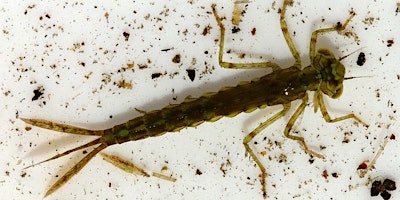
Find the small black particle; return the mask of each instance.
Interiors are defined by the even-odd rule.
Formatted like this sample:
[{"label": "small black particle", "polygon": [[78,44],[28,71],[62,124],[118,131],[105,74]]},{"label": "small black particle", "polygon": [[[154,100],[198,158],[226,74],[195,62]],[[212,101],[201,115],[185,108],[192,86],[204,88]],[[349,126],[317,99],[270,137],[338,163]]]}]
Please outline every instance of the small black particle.
[{"label": "small black particle", "polygon": [[44,94],[43,91],[44,91],[43,87],[39,87],[33,91],[34,95],[34,98],[33,96],[32,101],[36,101],[37,100]]},{"label": "small black particle", "polygon": [[388,40],[387,41],[387,47],[391,47],[394,43],[394,40],[392,39]]},{"label": "small black particle", "polygon": [[396,187],[395,182],[389,179],[385,179],[383,183],[381,181],[377,181],[377,180],[372,183],[371,190],[370,189],[371,196],[377,196],[380,192],[381,197],[385,200],[389,200],[391,198],[391,194],[387,191],[392,191],[396,189]]},{"label": "small black particle", "polygon": [[152,79],[154,79],[158,78],[163,74],[159,73],[153,73],[151,76]]},{"label": "small black particle", "polygon": [[388,190],[391,191],[396,190],[396,183],[393,181],[389,179],[385,179],[383,183],[383,185],[387,191]]},{"label": "small black particle", "polygon": [[202,172],[198,169],[196,169],[196,175],[202,175]]},{"label": "small black particle", "polygon": [[232,33],[236,33],[240,31],[240,28],[235,26],[235,27],[232,28]]},{"label": "small black particle", "polygon": [[189,77],[191,81],[194,81],[195,77],[195,70],[191,69],[188,69],[186,70]]},{"label": "small black particle", "polygon": [[180,54],[177,54],[177,56],[176,54],[172,60],[173,63],[180,63],[181,62],[181,58]]},{"label": "small black particle", "polygon": [[123,32],[123,36],[125,37],[125,41],[128,41],[129,39],[130,34],[126,32]]},{"label": "small black particle", "polygon": [[365,54],[362,52],[360,52],[360,53],[357,60],[357,65],[361,66],[365,64],[364,63],[366,62]]},{"label": "small black particle", "polygon": [[256,33],[256,28],[255,27],[251,30],[251,34],[254,36]]},{"label": "small black particle", "polygon": [[370,195],[372,196],[376,196],[383,190],[381,181],[374,181],[372,184],[371,190],[370,191]]},{"label": "small black particle", "polygon": [[384,190],[381,194],[381,197],[385,200],[389,200],[391,198],[391,194],[385,190],[385,192]]}]

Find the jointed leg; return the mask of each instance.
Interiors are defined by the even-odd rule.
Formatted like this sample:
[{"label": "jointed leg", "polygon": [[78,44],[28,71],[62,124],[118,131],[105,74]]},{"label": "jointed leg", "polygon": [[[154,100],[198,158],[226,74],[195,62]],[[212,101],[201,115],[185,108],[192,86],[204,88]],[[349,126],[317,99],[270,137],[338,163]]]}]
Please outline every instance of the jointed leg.
[{"label": "jointed leg", "polygon": [[146,177],[150,177],[150,175],[148,174],[142,169],[138,167],[131,162],[124,160],[123,159],[119,157],[114,155],[110,155],[105,153],[100,153],[104,160],[110,163],[124,171],[128,173],[136,174],[137,175],[141,175]]},{"label": "jointed leg", "polygon": [[337,26],[329,28],[320,29],[313,31],[311,38],[310,45],[309,55],[310,57],[310,61],[313,62],[316,52],[316,46],[318,35],[318,34],[335,31],[339,31],[337,32],[344,30],[350,21],[355,15],[355,14],[353,11],[348,19],[347,19],[343,25],[339,23],[338,24]]},{"label": "jointed leg", "polygon": [[316,99],[320,108],[322,114],[326,122],[331,123],[332,123],[352,118],[360,123],[365,126],[367,127],[369,126],[358,117],[352,113],[353,114],[350,114],[332,119],[331,118],[328,112],[324,103],[323,97],[320,91],[316,91],[314,95],[316,95]]},{"label": "jointed leg", "polygon": [[305,152],[311,155],[319,158],[323,158],[323,156],[309,149],[303,137],[292,135],[291,136],[290,132],[295,122],[302,113],[303,113],[308,101],[308,96],[306,92],[304,97],[303,97],[301,105],[297,108],[295,112],[289,120],[285,128],[284,133],[285,136],[293,140],[297,140],[298,141],[302,144],[305,149]]},{"label": "jointed leg", "polygon": [[260,168],[261,172],[261,180],[263,195],[265,199],[267,194],[266,192],[266,188],[265,183],[266,172],[265,168],[257,157],[253,150],[250,147],[248,143],[257,135],[268,126],[273,123],[277,120],[285,115],[288,111],[290,107],[290,104],[284,104],[283,106],[283,110],[273,116],[262,123],[244,138],[243,143],[245,147],[247,153],[251,154],[250,155],[256,163],[259,168]]},{"label": "jointed leg", "polygon": [[216,7],[216,4],[212,4],[212,10],[219,27],[220,27],[220,32],[219,59],[219,63],[221,67],[226,68],[240,68],[244,69],[257,68],[272,68],[274,71],[280,69],[280,68],[277,64],[270,62],[250,63],[236,63],[224,62],[223,59],[224,42],[225,34],[225,28],[221,21],[221,18],[219,17],[215,7]]},{"label": "jointed leg", "polygon": [[288,4],[292,4],[294,2],[291,0],[285,0],[283,6],[281,10],[280,20],[281,28],[283,34],[289,48],[292,54],[295,59],[295,63],[294,65],[300,69],[301,69],[301,59],[299,54],[291,38],[290,34],[288,30],[287,24],[285,20],[285,15],[287,7]]}]

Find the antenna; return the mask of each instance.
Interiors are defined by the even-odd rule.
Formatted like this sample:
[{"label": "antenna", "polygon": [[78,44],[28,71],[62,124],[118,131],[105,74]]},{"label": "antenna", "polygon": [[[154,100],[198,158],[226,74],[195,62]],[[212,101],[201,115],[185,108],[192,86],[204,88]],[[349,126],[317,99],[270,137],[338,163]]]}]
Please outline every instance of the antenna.
[{"label": "antenna", "polygon": [[370,78],[374,76],[356,76],[354,77],[345,77],[344,80],[348,80],[358,78]]},{"label": "antenna", "polygon": [[339,62],[340,61],[344,59],[358,51],[364,48],[365,47],[362,47],[350,53],[349,54],[339,58]]}]

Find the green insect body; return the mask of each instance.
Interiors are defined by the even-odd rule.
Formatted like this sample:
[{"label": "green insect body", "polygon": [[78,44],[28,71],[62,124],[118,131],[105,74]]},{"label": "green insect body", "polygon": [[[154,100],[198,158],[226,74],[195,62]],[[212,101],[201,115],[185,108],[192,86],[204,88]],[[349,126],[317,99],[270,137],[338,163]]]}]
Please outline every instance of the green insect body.
[{"label": "green insect body", "polygon": [[288,112],[292,101],[300,99],[302,103],[293,114],[285,128],[284,135],[291,139],[299,141],[310,155],[320,157],[322,155],[309,150],[302,137],[289,134],[291,129],[299,115],[303,112],[308,100],[307,91],[315,91],[314,102],[316,111],[319,107],[326,122],[335,122],[351,118],[366,126],[368,126],[353,114],[331,119],[324,104],[322,92],[331,98],[338,98],[342,94],[345,68],[328,49],[315,50],[317,35],[321,33],[343,30],[354,14],[350,16],[344,24],[331,28],[315,30],[310,43],[310,53],[311,65],[302,69],[300,57],[289,35],[284,17],[287,5],[293,2],[285,0],[281,12],[281,26],[283,34],[296,61],[292,67],[282,69],[276,64],[270,62],[254,63],[230,63],[222,61],[225,29],[215,9],[216,5],[212,5],[213,13],[221,30],[219,57],[219,62],[222,67],[229,68],[256,68],[267,67],[272,68],[274,72],[248,82],[244,82],[234,87],[228,87],[214,93],[208,93],[198,98],[188,98],[181,104],[170,105],[160,110],[148,112],[141,111],[143,115],[106,130],[90,130],[40,119],[21,119],[31,125],[51,130],[75,134],[101,136],[95,140],[50,158],[35,165],[55,159],[94,145],[99,145],[88,154],[50,187],[45,196],[49,195],[61,187],[85,166],[98,152],[111,145],[163,135],[168,132],[175,132],[187,127],[194,127],[206,121],[214,122],[224,116],[232,117],[242,112],[250,112],[258,108],[275,105],[283,105],[283,110],[279,112],[261,124],[244,138],[243,142],[247,152],[255,160],[261,171],[261,180],[263,195],[266,199],[265,175],[267,171],[248,144],[257,134]]},{"label": "green insect body", "polygon": [[301,71],[295,67],[291,67],[286,69],[282,69],[250,82],[245,82],[235,87],[224,88],[216,93],[209,93],[195,99],[188,99],[181,104],[171,105],[159,110],[153,111],[142,116],[104,131],[104,136],[101,142],[109,145],[144,139],[150,136],[158,136],[164,133],[178,131],[186,127],[192,127],[197,126],[205,121],[209,121],[213,122],[224,116],[233,117],[242,112],[251,112],[257,108],[281,104],[286,104],[297,99],[303,98],[307,90],[316,90],[320,82],[320,73],[309,66],[308,70]]}]

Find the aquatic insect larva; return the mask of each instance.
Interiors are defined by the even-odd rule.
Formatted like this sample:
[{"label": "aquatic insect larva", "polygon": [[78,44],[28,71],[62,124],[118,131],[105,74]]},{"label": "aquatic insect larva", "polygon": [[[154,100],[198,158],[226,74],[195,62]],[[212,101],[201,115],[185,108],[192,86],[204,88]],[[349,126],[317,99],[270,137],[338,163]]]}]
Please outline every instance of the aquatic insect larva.
[{"label": "aquatic insect larva", "polygon": [[40,119],[31,119],[21,118],[25,123],[47,129],[74,134],[99,136],[100,137],[88,143],[54,156],[42,162],[46,162],[85,148],[96,145],[96,147],[51,186],[45,195],[50,195],[62,186],[83,168],[95,155],[108,146],[162,135],[169,132],[176,132],[184,128],[197,126],[206,121],[213,122],[225,116],[232,117],[242,112],[249,112],[259,108],[275,105],[282,105],[283,109],[262,123],[244,138],[243,142],[247,153],[254,159],[261,171],[261,182],[264,199],[267,196],[265,182],[266,169],[248,144],[253,138],[268,126],[286,114],[289,110],[292,101],[301,99],[301,103],[289,120],[284,130],[284,135],[289,138],[300,142],[307,153],[313,156],[322,157],[321,155],[310,150],[302,137],[291,134],[291,130],[296,120],[304,110],[309,99],[307,91],[315,91],[314,98],[315,111],[320,110],[326,122],[336,122],[351,118],[366,126],[368,126],[352,113],[347,115],[332,119],[325,106],[322,93],[333,99],[339,98],[343,90],[343,81],[350,78],[345,78],[345,66],[327,49],[316,49],[316,44],[319,34],[344,30],[355,14],[353,12],[343,25],[339,24],[333,27],[315,30],[312,34],[310,45],[310,56],[311,64],[303,69],[300,57],[289,34],[285,18],[285,13],[288,5],[293,1],[285,0],[280,13],[280,21],[282,32],[295,61],[292,67],[283,69],[273,62],[247,63],[231,63],[223,61],[223,56],[225,29],[217,13],[215,4],[212,5],[212,11],[220,29],[219,64],[225,68],[272,68],[273,72],[249,82],[242,83],[234,87],[224,88],[215,93],[208,93],[196,99],[190,98],[179,104],[166,106],[164,109],[147,112],[141,111],[143,115],[105,130],[90,130]]}]

